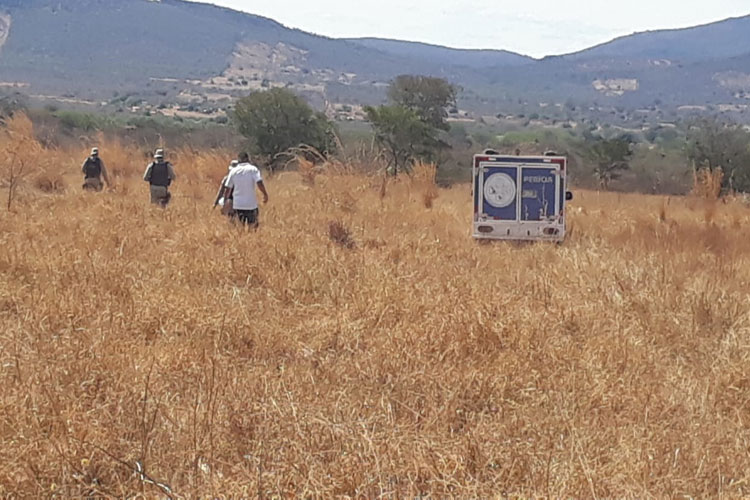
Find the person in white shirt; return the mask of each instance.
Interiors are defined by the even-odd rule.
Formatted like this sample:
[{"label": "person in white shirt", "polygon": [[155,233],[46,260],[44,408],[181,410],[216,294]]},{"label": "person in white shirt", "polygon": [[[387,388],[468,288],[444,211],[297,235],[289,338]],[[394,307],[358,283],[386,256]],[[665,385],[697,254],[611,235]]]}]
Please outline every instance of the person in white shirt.
[{"label": "person in white shirt", "polygon": [[238,156],[239,164],[233,168],[227,177],[226,184],[227,189],[232,189],[233,208],[239,221],[244,225],[248,225],[257,228],[259,224],[258,217],[259,213],[256,187],[263,195],[263,202],[268,203],[268,194],[262,179],[260,170],[249,162],[249,157],[247,153],[243,152]]}]

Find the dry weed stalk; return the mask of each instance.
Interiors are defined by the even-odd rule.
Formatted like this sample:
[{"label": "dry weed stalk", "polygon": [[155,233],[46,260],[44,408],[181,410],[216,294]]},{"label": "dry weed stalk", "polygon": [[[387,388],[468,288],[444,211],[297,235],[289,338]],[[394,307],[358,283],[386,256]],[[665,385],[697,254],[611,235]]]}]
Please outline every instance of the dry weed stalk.
[{"label": "dry weed stalk", "polygon": [[721,195],[724,176],[723,170],[719,168],[712,169],[704,168],[694,171],[694,179],[693,188],[691,195],[703,201],[704,215],[704,222],[708,225],[712,223],[716,215],[719,200]]},{"label": "dry weed stalk", "polygon": [[37,157],[41,150],[41,146],[34,137],[32,121],[22,113],[17,113],[5,121],[4,127],[0,128],[0,164],[3,168],[2,177],[7,189],[6,208],[10,211],[18,188],[23,179],[28,176],[31,170],[35,168]]},{"label": "dry weed stalk", "polygon": [[304,184],[311,187],[315,185],[315,177],[317,174],[316,169],[316,165],[311,161],[303,157],[298,157],[296,161],[298,166],[298,171],[301,177]]},{"label": "dry weed stalk", "polygon": [[436,184],[437,166],[433,164],[418,162],[414,166],[411,176],[412,182],[421,192],[421,196],[424,207],[429,209],[433,207],[434,201],[439,195],[439,191]]},{"label": "dry weed stalk", "polygon": [[717,200],[721,194],[723,178],[724,178],[723,170],[720,168],[711,169],[707,168],[702,168],[694,171],[693,176],[693,184],[692,195],[703,199],[712,200]]}]

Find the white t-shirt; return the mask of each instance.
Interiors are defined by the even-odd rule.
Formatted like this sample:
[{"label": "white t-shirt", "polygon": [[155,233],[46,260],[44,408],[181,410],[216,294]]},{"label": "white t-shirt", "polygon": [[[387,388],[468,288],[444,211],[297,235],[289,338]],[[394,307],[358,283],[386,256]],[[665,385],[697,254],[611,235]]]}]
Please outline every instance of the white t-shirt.
[{"label": "white t-shirt", "polygon": [[255,166],[249,163],[240,163],[237,167],[233,168],[227,177],[226,186],[233,189],[233,208],[236,210],[253,210],[258,208],[258,202],[256,192],[256,187],[257,183],[262,181],[260,170]]}]

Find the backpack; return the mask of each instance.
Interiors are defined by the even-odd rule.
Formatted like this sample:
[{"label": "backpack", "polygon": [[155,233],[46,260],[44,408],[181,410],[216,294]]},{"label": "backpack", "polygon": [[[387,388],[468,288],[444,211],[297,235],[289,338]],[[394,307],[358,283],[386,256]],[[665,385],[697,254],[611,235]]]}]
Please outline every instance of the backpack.
[{"label": "backpack", "polygon": [[100,178],[102,170],[101,165],[101,159],[97,157],[98,158],[92,158],[90,157],[86,160],[84,168],[85,178]]}]

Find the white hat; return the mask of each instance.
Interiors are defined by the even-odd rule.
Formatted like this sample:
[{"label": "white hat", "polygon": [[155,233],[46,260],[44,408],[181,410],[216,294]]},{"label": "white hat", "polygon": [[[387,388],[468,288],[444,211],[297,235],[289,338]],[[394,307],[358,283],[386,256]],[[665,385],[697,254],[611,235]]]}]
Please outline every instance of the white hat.
[{"label": "white hat", "polygon": [[164,153],[163,149],[158,149],[155,151],[154,158],[157,159],[163,159],[164,157]]},{"label": "white hat", "polygon": [[92,156],[95,156],[99,154],[99,149],[97,147],[93,147],[95,148],[92,148],[91,153]]}]

